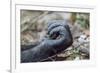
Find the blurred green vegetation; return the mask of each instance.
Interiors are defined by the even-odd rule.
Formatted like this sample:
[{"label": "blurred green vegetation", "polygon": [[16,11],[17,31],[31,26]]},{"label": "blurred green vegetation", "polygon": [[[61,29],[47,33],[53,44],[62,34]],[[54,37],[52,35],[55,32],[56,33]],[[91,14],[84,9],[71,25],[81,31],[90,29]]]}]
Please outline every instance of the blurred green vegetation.
[{"label": "blurred green vegetation", "polygon": [[72,13],[72,20],[73,22],[77,22],[77,24],[80,24],[82,28],[87,29],[89,29],[90,25],[89,21],[90,22],[89,20],[90,16],[90,14],[88,13]]}]

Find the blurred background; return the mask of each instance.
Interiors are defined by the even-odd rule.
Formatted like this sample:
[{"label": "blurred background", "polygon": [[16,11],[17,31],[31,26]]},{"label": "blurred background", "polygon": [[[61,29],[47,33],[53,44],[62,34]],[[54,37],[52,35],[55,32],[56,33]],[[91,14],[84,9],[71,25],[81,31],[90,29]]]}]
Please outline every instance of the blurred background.
[{"label": "blurred background", "polygon": [[88,60],[90,57],[90,30],[89,26],[90,28],[90,15],[89,13],[85,13],[71,12],[66,12],[50,11],[44,11],[28,10],[21,10],[20,13],[20,17],[21,21],[20,19],[21,33],[21,45],[26,45],[35,44],[35,43],[40,41],[46,34],[47,30],[47,24],[49,21],[56,20],[65,20],[67,21],[71,31],[73,38],[73,42],[72,46],[71,46],[64,51],[59,54],[56,54],[58,55],[52,57],[51,61],[57,61],[74,60]]}]

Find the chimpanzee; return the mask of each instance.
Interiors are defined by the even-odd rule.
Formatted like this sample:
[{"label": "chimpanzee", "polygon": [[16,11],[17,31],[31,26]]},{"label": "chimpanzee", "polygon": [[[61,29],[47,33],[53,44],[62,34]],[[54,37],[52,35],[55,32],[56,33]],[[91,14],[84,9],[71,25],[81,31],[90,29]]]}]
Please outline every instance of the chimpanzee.
[{"label": "chimpanzee", "polygon": [[47,33],[48,37],[46,37],[35,46],[33,45],[32,47],[32,45],[25,48],[31,47],[30,48],[25,50],[21,50],[21,63],[34,62],[40,62],[40,61],[56,54],[66,49],[70,46],[72,45],[73,41],[73,40],[70,29],[66,21],[64,20],[53,20],[49,22],[48,25]]}]

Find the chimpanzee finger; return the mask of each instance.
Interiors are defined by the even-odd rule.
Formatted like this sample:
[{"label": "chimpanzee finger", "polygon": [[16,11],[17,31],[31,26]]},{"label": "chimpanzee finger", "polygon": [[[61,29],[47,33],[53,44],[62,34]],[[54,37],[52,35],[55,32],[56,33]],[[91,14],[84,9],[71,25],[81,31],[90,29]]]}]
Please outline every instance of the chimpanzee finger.
[{"label": "chimpanzee finger", "polygon": [[66,21],[64,20],[52,20],[54,21],[50,21],[48,24],[48,35],[50,31],[54,28],[58,27],[59,26],[64,26],[67,30],[68,28],[68,26]]}]

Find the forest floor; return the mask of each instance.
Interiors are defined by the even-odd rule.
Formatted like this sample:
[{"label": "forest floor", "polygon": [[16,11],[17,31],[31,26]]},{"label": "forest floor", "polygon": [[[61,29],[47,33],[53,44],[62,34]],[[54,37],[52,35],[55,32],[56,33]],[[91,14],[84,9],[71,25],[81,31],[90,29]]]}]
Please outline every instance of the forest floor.
[{"label": "forest floor", "polygon": [[62,52],[46,59],[42,61],[57,61],[74,60],[85,60],[90,58],[90,34],[89,25],[90,27],[89,18],[89,14],[87,13],[81,13],[61,12],[45,11],[39,11],[25,10],[21,10],[21,17],[20,15],[21,21],[21,45],[23,45],[34,44],[34,43],[39,41],[40,40],[45,36],[47,29],[47,22],[53,20],[65,20],[67,21],[69,26],[70,26],[70,28],[73,38],[73,42],[72,46],[71,46]]}]

